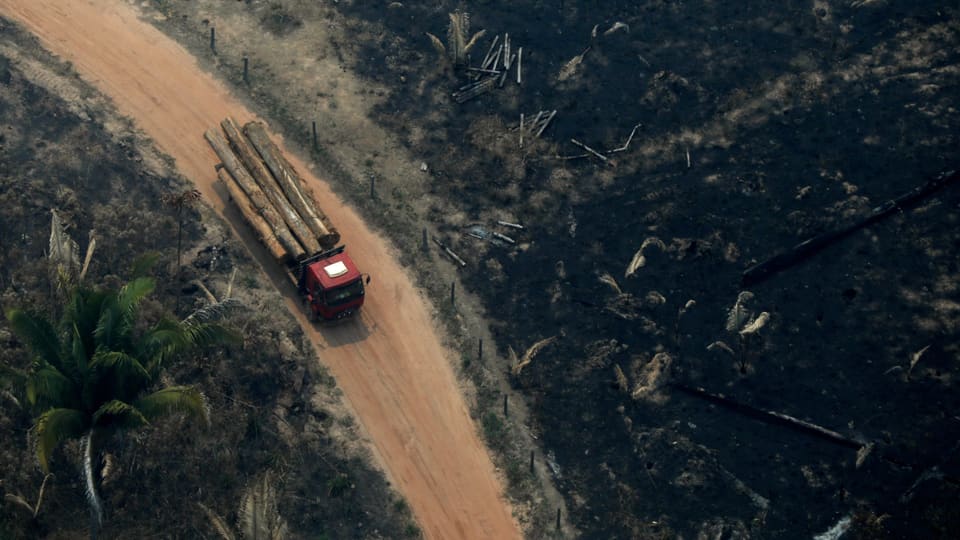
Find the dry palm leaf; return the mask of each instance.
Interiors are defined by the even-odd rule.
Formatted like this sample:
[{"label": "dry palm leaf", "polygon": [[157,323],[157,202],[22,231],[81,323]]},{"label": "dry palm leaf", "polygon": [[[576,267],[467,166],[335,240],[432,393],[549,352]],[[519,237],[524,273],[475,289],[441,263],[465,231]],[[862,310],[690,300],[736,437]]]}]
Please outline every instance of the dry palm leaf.
[{"label": "dry palm leaf", "polygon": [[641,370],[639,376],[639,380],[630,396],[635,400],[644,399],[654,401],[660,401],[663,397],[658,395],[658,390],[663,386],[666,381],[669,370],[673,360],[669,353],[661,352],[655,355]]},{"label": "dry palm leaf", "polygon": [[716,349],[722,350],[735,357],[736,353],[732,349],[732,348],[722,341],[716,341],[712,343],[707,347],[707,351],[718,350]]},{"label": "dry palm leaf", "polygon": [[742,328],[739,332],[740,336],[745,336],[753,334],[760,330],[769,320],[770,316],[768,312],[762,312],[754,319]]},{"label": "dry palm leaf", "polygon": [[213,527],[223,540],[236,540],[236,536],[223,519],[210,509],[201,503],[197,502],[197,506],[205,513],[210,520]]},{"label": "dry palm leaf", "polygon": [[627,393],[629,386],[628,380],[622,369],[619,364],[614,364],[614,370],[617,383],[618,387],[621,391]]},{"label": "dry palm leaf", "polygon": [[272,475],[268,472],[262,478],[249,488],[242,499],[239,511],[240,527],[244,538],[248,540],[283,540],[288,532],[285,520],[279,515]]},{"label": "dry palm leaf", "polygon": [[431,40],[431,44],[440,55],[445,56],[446,54],[446,49],[444,45],[440,39],[436,36],[428,32],[426,32],[427,37]]},{"label": "dry palm leaf", "polygon": [[469,14],[465,12],[456,11],[449,14],[450,22],[448,28],[448,52],[455,65],[461,65],[465,63],[467,54],[485,33],[485,30],[481,30],[468,39],[469,31]]},{"label": "dry palm leaf", "polygon": [[728,332],[734,333],[739,332],[750,319],[750,313],[745,306],[746,302],[750,301],[754,296],[750,291],[742,291],[739,295],[734,305],[728,313],[725,327]]},{"label": "dry palm leaf", "polygon": [[625,277],[630,277],[639,269],[646,265],[646,259],[644,253],[645,249],[652,245],[656,246],[663,251],[666,251],[666,246],[658,237],[648,237],[642,244],[639,250],[634,254],[633,258],[627,268],[625,273]]},{"label": "dry palm leaf", "polygon": [[553,336],[539,341],[532,345],[524,354],[518,363],[511,369],[514,376],[519,376],[523,368],[529,364],[540,351],[540,350],[549,345],[558,339],[558,336]]},{"label": "dry palm leaf", "polygon": [[927,351],[930,347],[930,345],[927,345],[912,355],[908,370],[907,371],[907,378],[909,378],[915,366]]},{"label": "dry palm leaf", "polygon": [[874,447],[874,443],[869,443],[860,447],[857,452],[856,457],[855,468],[859,469],[872,451]]},{"label": "dry palm leaf", "polygon": [[604,272],[598,276],[598,280],[603,283],[608,285],[618,294],[622,294],[623,292],[613,276],[606,272]]}]

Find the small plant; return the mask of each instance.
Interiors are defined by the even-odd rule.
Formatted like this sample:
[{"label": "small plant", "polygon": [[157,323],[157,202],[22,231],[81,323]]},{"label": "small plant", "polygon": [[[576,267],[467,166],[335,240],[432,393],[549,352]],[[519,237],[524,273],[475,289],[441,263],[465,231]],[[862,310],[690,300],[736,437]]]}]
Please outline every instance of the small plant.
[{"label": "small plant", "polygon": [[467,64],[467,55],[485,33],[485,30],[479,31],[468,39],[470,22],[468,13],[459,10],[449,14],[450,20],[447,31],[447,45],[445,46],[439,38],[430,33],[426,33],[435,49],[442,55],[448,56],[455,68]]},{"label": "small plant", "polygon": [[752,311],[747,308],[746,304],[755,297],[752,292],[743,291],[739,294],[734,306],[728,311],[725,330],[738,338],[736,351],[725,342],[719,340],[712,343],[706,348],[710,350],[721,350],[727,353],[736,360],[738,368],[741,374],[746,374],[754,350],[759,347],[760,330],[769,322],[770,316],[768,312],[762,312],[754,317]]}]

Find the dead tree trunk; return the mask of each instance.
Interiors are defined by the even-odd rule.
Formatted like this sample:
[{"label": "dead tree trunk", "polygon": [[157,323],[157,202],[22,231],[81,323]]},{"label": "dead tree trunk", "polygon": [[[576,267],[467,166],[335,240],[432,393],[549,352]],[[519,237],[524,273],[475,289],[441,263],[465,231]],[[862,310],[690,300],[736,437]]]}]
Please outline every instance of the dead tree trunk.
[{"label": "dead tree trunk", "polygon": [[232,118],[228,118],[221,122],[221,126],[231,146],[241,161],[282,217],[291,231],[311,255],[317,253],[321,250],[317,240],[282,192],[271,174]]},{"label": "dead tree trunk", "polygon": [[286,263],[287,253],[270,226],[247,195],[225,167],[219,169],[218,174],[219,179],[223,182],[238,209],[257,234],[261,241],[276,260]]},{"label": "dead tree trunk", "polygon": [[228,143],[220,131],[215,129],[210,129],[203,135],[220,159],[226,169],[246,194],[253,205],[268,224],[290,258],[297,260],[302,258],[307,254],[288,228],[269,200],[231,149]]},{"label": "dead tree trunk", "polygon": [[243,126],[243,131],[272,173],[288,199],[316,236],[321,246],[328,249],[333,247],[340,241],[340,234],[317,205],[306,189],[300,176],[269,137],[264,126],[261,122],[249,122]]}]

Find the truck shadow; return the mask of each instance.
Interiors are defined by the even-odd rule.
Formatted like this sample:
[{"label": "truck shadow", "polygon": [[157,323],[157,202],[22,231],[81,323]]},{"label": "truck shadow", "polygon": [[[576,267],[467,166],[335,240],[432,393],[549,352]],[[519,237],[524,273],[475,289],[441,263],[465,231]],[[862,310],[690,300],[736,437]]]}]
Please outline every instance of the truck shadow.
[{"label": "truck shadow", "polygon": [[313,323],[314,328],[322,337],[323,345],[327,348],[336,348],[364,341],[375,331],[376,325],[362,308],[359,312],[348,318],[340,321],[322,322]]}]

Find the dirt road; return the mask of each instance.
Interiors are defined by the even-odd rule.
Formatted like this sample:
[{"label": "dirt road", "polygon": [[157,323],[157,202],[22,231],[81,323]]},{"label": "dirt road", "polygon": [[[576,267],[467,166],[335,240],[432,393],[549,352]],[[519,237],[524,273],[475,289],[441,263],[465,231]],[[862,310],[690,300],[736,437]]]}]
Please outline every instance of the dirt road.
[{"label": "dirt road", "polygon": [[[328,186],[310,174],[305,164],[293,158],[294,163],[318,196],[361,268],[373,274],[374,280],[362,318],[332,329],[317,330],[305,320],[290,286],[283,289],[288,303],[319,352],[320,360],[329,367],[372,442],[375,452],[393,482],[409,502],[427,538],[513,538],[521,536],[487,453],[478,437],[444,350],[429,316],[428,307],[383,240],[367,228],[356,214],[331,193]],[[242,123],[255,116],[229,95],[224,86],[202,70],[185,50],[151,26],[138,20],[135,11],[125,3],[102,0],[0,0],[0,13],[26,26],[54,53],[71,63],[81,76],[114,100],[121,113],[133,119],[161,150],[174,157],[182,174],[191,180],[220,214],[231,215],[215,185],[214,166],[218,161],[203,140],[202,133],[230,114]],[[283,285],[283,276],[242,225],[233,219],[231,225],[274,282]]]}]

